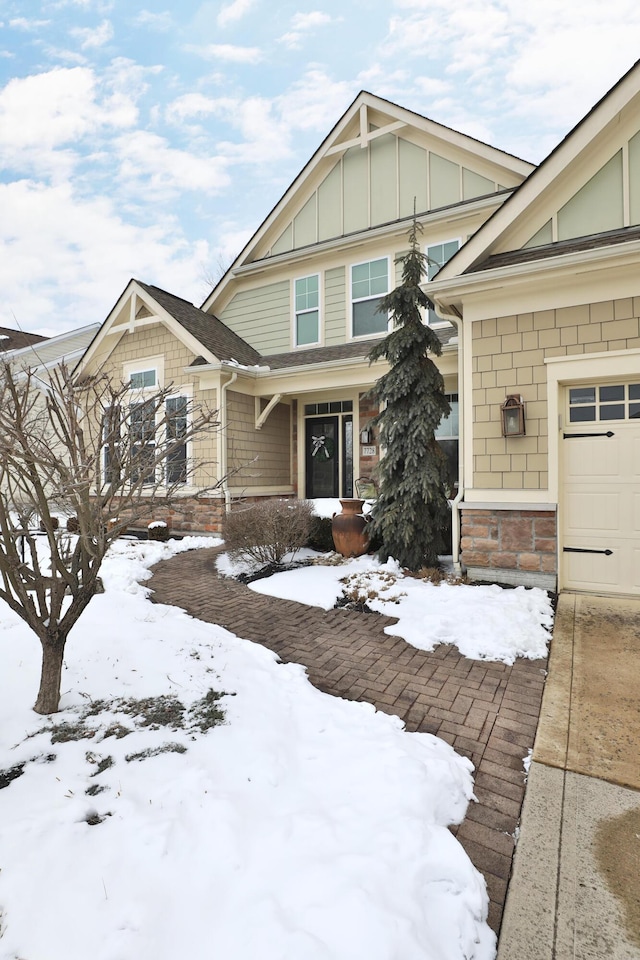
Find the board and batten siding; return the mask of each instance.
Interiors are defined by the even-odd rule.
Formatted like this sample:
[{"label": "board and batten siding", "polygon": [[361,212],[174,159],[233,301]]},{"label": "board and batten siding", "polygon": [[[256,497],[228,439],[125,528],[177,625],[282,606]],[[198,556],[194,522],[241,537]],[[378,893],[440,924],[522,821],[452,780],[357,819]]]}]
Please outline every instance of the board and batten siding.
[{"label": "board and batten siding", "polygon": [[240,290],[219,315],[219,319],[250,344],[258,351],[266,355],[288,351],[291,347],[291,318],[290,281],[288,279],[246,290]]},{"label": "board and batten siding", "polygon": [[[634,297],[477,321],[472,326],[473,414],[473,487],[487,489],[546,489],[548,485],[548,419],[546,358],[640,348],[640,297]],[[526,418],[526,437],[507,439],[501,436],[500,407],[508,394],[521,394],[525,402]]]},{"label": "board and batten siding", "polygon": [[227,413],[228,420],[227,449],[228,469],[230,473],[229,485],[236,491],[240,488],[273,487],[276,491],[291,486],[291,459],[290,448],[291,422],[290,405],[280,403],[272,410],[261,430],[255,430],[255,398],[229,390],[227,397],[228,402]]},{"label": "board and batten siding", "polygon": [[[162,357],[164,372],[162,386],[174,384],[177,392],[182,389],[190,389],[195,403],[207,404],[213,410],[217,409],[217,398],[215,389],[201,391],[184,370],[195,360],[195,355],[162,324],[158,323],[146,326],[124,334],[104,365],[104,371],[118,381],[125,379],[125,365],[138,364],[144,369],[148,358]],[[195,461],[204,465],[194,474],[195,485],[202,487],[209,486],[216,480],[216,463],[218,458],[217,429],[192,441],[191,455]]]},{"label": "board and batten siding", "polygon": [[326,270],[324,277],[324,343],[328,346],[345,342],[345,335],[346,325],[345,321],[346,311],[346,268],[342,266]]}]

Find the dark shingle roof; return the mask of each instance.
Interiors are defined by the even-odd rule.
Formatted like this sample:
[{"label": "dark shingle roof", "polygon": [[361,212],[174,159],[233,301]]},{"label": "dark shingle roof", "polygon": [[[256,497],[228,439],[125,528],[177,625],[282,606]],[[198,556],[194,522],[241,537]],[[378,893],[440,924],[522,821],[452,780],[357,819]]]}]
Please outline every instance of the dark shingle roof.
[{"label": "dark shingle roof", "polygon": [[500,253],[489,257],[479,264],[464,271],[465,275],[512,265],[548,259],[572,253],[622,244],[631,241],[640,239],[640,226],[635,226],[553,243],[535,247],[531,247]]},{"label": "dark shingle roof", "polygon": [[0,351],[16,350],[49,339],[41,335],[28,333],[10,328],[0,327]]},{"label": "dark shingle roof", "polygon": [[[349,359],[366,359],[373,345],[379,342],[379,338],[357,341],[325,347],[318,347],[265,356],[262,362],[271,369],[278,369],[331,362]],[[444,347],[458,334],[453,323],[445,325],[434,329]]]},{"label": "dark shingle roof", "polygon": [[262,358],[258,352],[215,316],[204,312],[190,303],[155,286],[136,281],[150,296],[208,350],[221,361],[235,361],[240,364],[250,366],[261,364]]}]

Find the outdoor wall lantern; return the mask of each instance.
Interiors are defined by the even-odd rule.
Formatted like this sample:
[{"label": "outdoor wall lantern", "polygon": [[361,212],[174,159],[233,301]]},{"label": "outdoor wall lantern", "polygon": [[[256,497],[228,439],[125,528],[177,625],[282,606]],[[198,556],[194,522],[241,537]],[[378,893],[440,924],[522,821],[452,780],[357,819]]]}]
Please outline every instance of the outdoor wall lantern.
[{"label": "outdoor wall lantern", "polygon": [[509,437],[525,436],[525,423],[524,402],[522,396],[518,395],[508,395],[501,407],[502,436]]},{"label": "outdoor wall lantern", "polygon": [[367,445],[371,444],[373,437],[373,431],[368,426],[360,431],[360,443],[363,445]]}]

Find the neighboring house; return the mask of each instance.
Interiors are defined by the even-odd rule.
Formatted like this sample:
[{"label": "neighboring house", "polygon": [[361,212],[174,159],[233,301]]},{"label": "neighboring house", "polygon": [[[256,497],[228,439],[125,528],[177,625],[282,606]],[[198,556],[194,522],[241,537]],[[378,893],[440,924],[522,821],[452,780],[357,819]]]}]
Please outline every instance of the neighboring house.
[{"label": "neighboring house", "polygon": [[39,343],[47,339],[46,337],[38,334],[27,333],[22,331],[4,327],[0,327],[0,358],[6,353],[32,345]]},{"label": "neighboring house", "polygon": [[[221,432],[197,452],[217,461],[217,477],[227,477],[220,494],[171,519],[175,526],[217,530],[225,506],[236,497],[353,495],[356,478],[374,473],[380,450],[367,425],[375,410],[365,394],[385,368],[366,359],[372,343],[387,332],[387,317],[375,312],[380,298],[396,284],[414,210],[423,229],[421,245],[431,262],[425,288],[437,306],[425,320],[436,328],[444,348],[439,364],[454,409],[438,432],[455,468],[458,443],[461,451],[454,515],[454,556],[478,579],[557,586],[611,591],[633,593],[640,587],[640,65],[636,65],[538,168],[365,92],[359,95],[199,309],[159,289],[132,279],[85,355],[81,369],[89,372],[105,365],[134,386],[174,383],[176,395],[204,400],[220,409]],[[502,437],[501,407],[507,397],[523,398],[526,435]],[[206,487],[212,478],[200,476],[196,485]]]},{"label": "neighboring house", "polygon": [[4,334],[11,335],[10,345],[5,350],[4,358],[14,365],[33,371],[39,377],[46,377],[46,373],[64,362],[70,370],[74,368],[101,327],[99,322],[49,338],[33,334],[25,334],[0,328],[0,340]]}]

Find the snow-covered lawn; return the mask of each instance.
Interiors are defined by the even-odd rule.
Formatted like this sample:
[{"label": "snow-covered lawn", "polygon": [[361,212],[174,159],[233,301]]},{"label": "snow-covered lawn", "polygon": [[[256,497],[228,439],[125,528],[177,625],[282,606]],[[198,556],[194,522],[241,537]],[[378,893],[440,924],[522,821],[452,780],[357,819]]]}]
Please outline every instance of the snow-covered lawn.
[{"label": "snow-covered lawn", "polygon": [[[486,960],[494,955],[495,939],[485,922],[487,899],[484,882],[446,826],[461,821],[472,795],[471,765],[444,742],[430,735],[404,732],[401,722],[362,703],[346,702],[313,689],[301,666],[279,664],[269,651],[170,607],[150,604],[143,582],[152,563],[194,543],[119,542],[103,565],[106,593],[96,597],[69,637],[61,713],[50,719],[32,713],[39,671],[39,644],[12,612],[0,608],[0,930],[0,960],[355,960]],[[315,594],[325,589],[322,570],[313,568]],[[213,725],[216,705],[224,712],[224,721]]]},{"label": "snow-covered lawn", "polygon": [[417,648],[429,651],[442,643],[455,644],[463,655],[475,659],[499,660],[511,665],[517,657],[536,659],[546,657],[553,617],[552,607],[547,593],[541,589],[518,587],[512,590],[493,585],[486,586],[435,584],[404,575],[395,560],[380,564],[374,557],[365,556],[336,564],[311,566],[276,574],[250,584],[250,588],[257,592],[329,609],[333,607],[345,588],[373,610],[398,619],[398,623],[386,628],[385,632],[401,637]]}]

